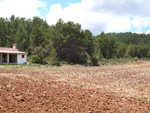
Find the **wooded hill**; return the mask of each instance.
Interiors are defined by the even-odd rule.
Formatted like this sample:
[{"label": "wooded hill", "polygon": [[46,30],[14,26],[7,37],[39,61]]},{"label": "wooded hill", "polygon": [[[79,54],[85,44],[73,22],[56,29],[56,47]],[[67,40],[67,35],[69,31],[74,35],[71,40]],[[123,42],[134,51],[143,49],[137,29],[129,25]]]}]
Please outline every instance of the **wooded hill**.
[{"label": "wooded hill", "polygon": [[110,33],[106,34],[103,32],[96,36],[93,36],[90,30],[82,30],[80,24],[76,23],[70,21],[66,23],[60,18],[55,25],[49,26],[47,22],[39,17],[35,17],[32,19],[28,19],[16,17],[13,15],[9,18],[0,18],[0,47],[11,47],[15,43],[19,50],[28,52],[28,54],[32,62],[37,63],[56,65],[60,62],[64,62],[78,64],[94,65],[98,65],[98,63],[102,58],[108,59],[130,57],[136,57],[140,58],[145,57],[150,57],[150,35],[143,34],[127,33]]}]

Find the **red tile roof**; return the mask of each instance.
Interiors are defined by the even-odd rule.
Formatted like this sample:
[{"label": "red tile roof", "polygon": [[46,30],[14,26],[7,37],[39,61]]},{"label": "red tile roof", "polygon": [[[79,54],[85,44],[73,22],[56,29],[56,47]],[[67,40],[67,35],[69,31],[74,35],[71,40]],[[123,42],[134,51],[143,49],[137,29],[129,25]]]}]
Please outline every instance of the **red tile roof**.
[{"label": "red tile roof", "polygon": [[0,50],[9,51],[18,51],[18,49],[10,48],[8,48],[0,47]]},{"label": "red tile roof", "polygon": [[25,52],[19,51],[19,50],[14,48],[10,48],[0,47],[0,53],[4,53],[15,54],[28,54]]}]

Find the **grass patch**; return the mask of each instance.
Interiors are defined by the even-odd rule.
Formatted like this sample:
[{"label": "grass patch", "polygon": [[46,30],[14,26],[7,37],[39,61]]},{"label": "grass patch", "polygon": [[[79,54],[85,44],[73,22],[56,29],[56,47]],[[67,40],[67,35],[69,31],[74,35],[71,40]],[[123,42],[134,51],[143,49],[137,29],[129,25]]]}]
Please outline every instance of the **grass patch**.
[{"label": "grass patch", "polygon": [[150,58],[146,57],[144,58],[138,59],[141,61],[150,61]]},{"label": "grass patch", "polygon": [[[127,64],[131,64],[136,62],[137,61],[150,61],[150,58],[143,58],[139,59],[135,57],[136,58],[123,58],[117,59],[119,58],[111,59],[101,59],[99,63],[100,66],[105,65],[114,65]],[[1,65],[1,67],[17,68],[61,68],[71,66],[83,66],[85,65],[75,64],[69,64],[65,62],[60,62],[61,64],[61,66],[44,65],[41,64],[29,63],[21,65]]]},{"label": "grass patch", "polygon": [[114,59],[102,59],[99,63],[99,65],[113,65],[126,64],[131,64],[135,62],[136,62],[134,58],[123,58],[117,59],[118,58]]},{"label": "grass patch", "polygon": [[1,65],[1,67],[12,68],[57,68],[66,67],[64,66],[53,66],[49,65],[35,64],[29,64],[31,65],[27,64],[28,65],[22,64],[24,65]]},{"label": "grass patch", "polygon": [[81,83],[80,87],[83,88],[83,85]]},{"label": "grass patch", "polygon": [[25,66],[23,65],[1,65],[2,67],[15,68],[23,68]]}]

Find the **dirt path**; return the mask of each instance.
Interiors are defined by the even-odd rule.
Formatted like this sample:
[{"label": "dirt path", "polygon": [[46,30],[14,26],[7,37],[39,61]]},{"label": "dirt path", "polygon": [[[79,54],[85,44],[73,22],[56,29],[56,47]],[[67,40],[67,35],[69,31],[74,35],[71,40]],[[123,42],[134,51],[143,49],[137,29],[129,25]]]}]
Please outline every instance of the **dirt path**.
[{"label": "dirt path", "polygon": [[133,112],[141,113],[150,112],[150,106],[149,102],[150,92],[150,62],[138,62],[134,64],[124,65],[105,66],[95,67],[89,67],[77,66],[57,68],[10,68],[0,68],[0,113],[10,113],[14,112],[23,113],[69,113],[108,113],[114,112],[116,113],[120,112],[125,113],[135,113]]}]

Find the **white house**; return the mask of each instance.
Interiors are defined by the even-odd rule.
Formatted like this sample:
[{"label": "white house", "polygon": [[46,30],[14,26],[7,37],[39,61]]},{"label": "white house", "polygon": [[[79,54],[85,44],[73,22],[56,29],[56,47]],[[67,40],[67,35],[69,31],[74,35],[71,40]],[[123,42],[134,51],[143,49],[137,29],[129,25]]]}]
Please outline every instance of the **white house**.
[{"label": "white house", "polygon": [[26,52],[22,52],[20,51],[16,48],[16,44],[13,44],[13,48],[8,48],[0,47],[0,64],[26,64],[27,60],[27,53]]}]

